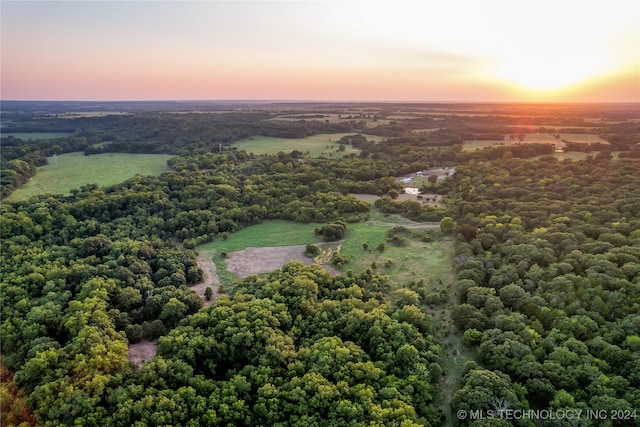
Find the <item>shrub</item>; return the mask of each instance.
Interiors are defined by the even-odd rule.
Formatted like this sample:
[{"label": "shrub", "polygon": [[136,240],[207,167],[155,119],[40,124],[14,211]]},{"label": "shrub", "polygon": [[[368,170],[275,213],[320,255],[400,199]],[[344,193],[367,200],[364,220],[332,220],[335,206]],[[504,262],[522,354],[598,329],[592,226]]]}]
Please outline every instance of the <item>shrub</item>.
[{"label": "shrub", "polygon": [[305,255],[310,258],[316,257],[322,253],[321,249],[317,246],[313,244],[307,244],[305,250]]}]

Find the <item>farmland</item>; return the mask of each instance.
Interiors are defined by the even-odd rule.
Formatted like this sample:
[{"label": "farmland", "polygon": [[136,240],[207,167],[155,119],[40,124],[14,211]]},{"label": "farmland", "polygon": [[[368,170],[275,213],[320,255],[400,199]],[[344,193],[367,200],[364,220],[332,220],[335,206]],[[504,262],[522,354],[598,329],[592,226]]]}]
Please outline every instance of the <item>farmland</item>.
[{"label": "farmland", "polygon": [[163,155],[112,153],[86,156],[82,153],[77,152],[55,156],[58,158],[49,158],[49,164],[38,168],[37,173],[32,179],[21,188],[9,196],[7,200],[23,200],[35,195],[50,193],[55,194],[67,194],[74,188],[78,188],[86,184],[97,184],[101,186],[107,186],[121,182],[137,174],[143,175],[156,175],[168,171],[167,161],[171,156]]},{"label": "farmland", "polygon": [[[447,106],[451,115],[433,116],[437,105],[320,106],[310,105],[220,110],[214,114],[149,112],[118,116],[63,118],[26,115],[22,104],[11,117],[11,131],[78,129],[72,136],[55,140],[3,140],[3,180],[15,192],[2,202],[2,365],[6,367],[38,425],[201,425],[283,425],[305,410],[297,425],[343,425],[347,419],[363,425],[471,425],[454,419],[459,410],[484,409],[505,395],[514,408],[546,409],[572,402],[578,407],[638,408],[638,321],[640,142],[628,108],[568,106],[566,115],[558,106]],[[340,136],[367,134],[362,151],[337,151]],[[515,134],[520,122],[558,126],[547,133],[525,133],[521,143]],[[324,251],[323,270],[304,252],[310,242]],[[579,133],[585,117],[602,117],[597,130]],[[575,142],[550,160],[551,146],[539,147],[532,143],[561,144]],[[422,187],[424,194],[403,194],[401,178],[412,176],[406,187]],[[324,225],[336,240],[328,243],[314,232]],[[26,192],[68,194],[73,196],[34,196],[25,202]],[[338,408],[345,413],[327,417],[321,408]],[[433,166],[448,166],[430,180]],[[506,141],[471,141],[479,136]]]},{"label": "farmland", "polygon": [[595,143],[608,144],[608,142],[594,134],[559,133],[554,135],[547,133],[526,133],[522,142],[516,138],[511,140],[509,135],[505,135],[505,140],[495,140],[465,141],[462,148],[467,151],[480,149],[500,145],[504,145],[508,146],[513,145],[529,143],[533,143],[554,144],[556,149],[562,149],[566,146],[564,141],[588,144]]},{"label": "farmland", "polygon": [[[347,155],[353,153],[357,154],[360,151],[347,146],[345,151],[339,152],[338,140],[347,134],[320,134],[304,138],[279,138],[260,136],[255,136],[238,141],[232,144],[232,147],[256,154],[275,154],[279,152],[283,152],[287,153],[296,150],[313,157]],[[382,138],[372,136],[367,136],[368,139],[377,141]]]}]

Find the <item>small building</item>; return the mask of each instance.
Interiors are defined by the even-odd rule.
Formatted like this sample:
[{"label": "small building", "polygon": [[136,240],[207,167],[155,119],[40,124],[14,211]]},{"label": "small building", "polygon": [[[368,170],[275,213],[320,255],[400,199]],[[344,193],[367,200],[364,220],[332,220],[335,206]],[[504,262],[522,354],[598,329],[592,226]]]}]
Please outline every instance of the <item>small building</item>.
[{"label": "small building", "polygon": [[411,195],[418,195],[419,193],[419,188],[411,187],[405,187],[404,189],[406,194]]}]

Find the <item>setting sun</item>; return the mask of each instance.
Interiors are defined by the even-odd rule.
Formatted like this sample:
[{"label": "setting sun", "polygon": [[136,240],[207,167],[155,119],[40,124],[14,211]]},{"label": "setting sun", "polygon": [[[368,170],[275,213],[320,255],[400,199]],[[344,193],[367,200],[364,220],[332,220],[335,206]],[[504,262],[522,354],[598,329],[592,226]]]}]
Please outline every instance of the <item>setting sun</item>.
[{"label": "setting sun", "polygon": [[543,60],[536,58],[530,58],[526,56],[508,58],[497,67],[496,75],[501,81],[515,85],[527,90],[545,92],[572,88],[608,72],[606,65],[600,58],[587,56],[581,57],[565,57],[548,58]]},{"label": "setting sun", "polygon": [[[454,1],[409,2],[323,2],[217,2],[122,2],[2,1],[2,98],[7,99],[242,99],[528,101],[543,98],[554,101],[638,101],[639,92],[640,15],[637,2],[599,1],[528,2]],[[626,81],[611,80],[624,73]],[[597,82],[598,92],[590,92]]]}]

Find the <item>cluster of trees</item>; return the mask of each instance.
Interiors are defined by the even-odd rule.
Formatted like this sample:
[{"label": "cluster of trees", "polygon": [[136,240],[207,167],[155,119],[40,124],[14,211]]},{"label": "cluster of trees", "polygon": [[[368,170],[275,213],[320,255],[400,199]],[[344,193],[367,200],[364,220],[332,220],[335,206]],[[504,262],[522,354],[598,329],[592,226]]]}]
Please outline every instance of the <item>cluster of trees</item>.
[{"label": "cluster of trees", "polygon": [[[556,162],[549,158],[532,162],[515,159],[475,162],[459,166],[456,172],[457,210],[457,265],[460,305],[454,309],[454,318],[464,335],[463,342],[476,349],[482,367],[471,365],[453,401],[454,409],[491,409],[491,399],[508,399],[515,408],[624,410],[640,408],[640,203],[640,163],[604,160],[588,162]],[[624,420],[612,425],[630,425],[637,421]]]},{"label": "cluster of trees", "polygon": [[506,157],[511,158],[521,158],[525,159],[538,156],[550,155],[554,153],[555,146],[552,144],[527,143],[518,145],[492,147],[474,151],[467,151],[460,154],[460,160],[465,162],[476,159],[479,160],[494,160]]},{"label": "cluster of trees", "polygon": [[16,160],[11,160],[3,164],[0,168],[0,184],[1,188],[0,193],[0,197],[5,197],[20,187],[35,175],[36,169],[36,165],[22,160],[14,159]]},{"label": "cluster of trees", "polygon": [[35,175],[36,167],[46,165],[48,162],[47,157],[56,154],[75,151],[80,151],[86,148],[88,144],[86,138],[81,137],[77,138],[73,137],[59,139],[45,140],[27,141],[11,136],[1,138],[0,143],[2,147],[0,154],[0,196],[5,197],[20,187]]},{"label": "cluster of trees", "polygon": [[418,222],[428,222],[439,221],[444,217],[448,215],[449,211],[449,207],[436,207],[427,205],[411,200],[407,200],[400,202],[394,201],[390,196],[386,196],[375,201],[375,205],[382,213],[389,214],[397,214]]},{"label": "cluster of trees", "polygon": [[[441,221],[442,231],[457,235],[456,258],[460,303],[453,312],[465,344],[477,350],[477,362],[466,363],[452,409],[479,410],[506,399],[512,409],[538,408],[624,409],[640,407],[640,165],[629,161],[613,162],[605,152],[586,162],[557,162],[548,156],[531,162],[517,158],[539,155],[539,146],[500,147],[474,153],[462,153],[454,131],[433,132],[433,140],[413,145],[398,140],[375,144],[357,137],[367,154],[333,159],[306,159],[298,152],[260,157],[237,151],[210,152],[212,145],[250,135],[301,136],[315,132],[357,132],[359,123],[270,122],[271,112],[237,112],[219,115],[150,113],[98,118],[36,120],[18,130],[74,128],[74,138],[28,144],[11,140],[1,163],[17,173],[2,174],[2,184],[17,186],[47,152],[111,139],[110,150],[184,153],[170,161],[171,171],[155,178],[138,176],[115,186],[84,185],[65,196],[47,195],[0,205],[0,266],[2,363],[14,376],[14,382],[0,391],[16,404],[12,420],[31,420],[27,405],[39,423],[55,425],[284,425],[361,424],[376,425],[441,425],[444,419],[436,407],[435,385],[441,372],[439,347],[422,304],[443,300],[442,295],[430,295],[420,280],[391,297],[389,279],[370,270],[332,277],[318,267],[291,263],[270,275],[249,277],[207,309],[189,286],[203,278],[191,248],[254,223],[277,218],[337,225],[330,230],[345,231],[338,219],[350,221],[366,216],[370,206],[349,193],[389,194],[402,188],[394,177],[430,167],[461,162],[452,178],[435,183],[434,191],[453,196],[442,208],[383,198],[376,203],[383,212],[400,214],[419,221]],[[138,371],[127,360],[127,345],[146,338],[159,340],[158,356]],[[379,131],[447,123],[423,116],[408,123],[395,120]],[[408,232],[396,228],[387,243],[401,245]],[[619,147],[635,140],[619,127]],[[506,118],[493,118],[491,124],[504,125]]]},{"label": "cluster of trees", "polygon": [[[250,111],[228,111],[219,114],[152,112],[138,112],[127,115],[107,115],[98,117],[52,118],[43,119],[38,116],[15,117],[3,131],[8,133],[19,132],[64,132],[73,133],[73,137],[83,137],[88,144],[81,148],[91,154],[106,152],[160,153],[168,154],[189,153],[201,153],[217,150],[219,142],[225,145],[250,136],[259,135],[289,138],[301,138],[321,133],[339,133],[359,131],[364,127],[364,122],[347,121],[339,123],[306,120],[290,121],[273,120],[278,114],[257,110]],[[97,146],[94,144],[107,141],[111,143]]]},{"label": "cluster of trees", "polygon": [[315,230],[315,235],[322,235],[325,241],[332,241],[341,240],[344,236],[346,232],[347,227],[345,222],[341,220],[338,220],[327,224]]},{"label": "cluster of trees", "polygon": [[[347,193],[354,190],[384,193],[399,185],[390,175],[401,162],[377,168],[385,159],[299,160],[298,153],[256,157],[238,151],[176,158],[171,165],[175,170],[157,177],[135,177],[123,183],[105,188],[90,184],[74,190],[67,196],[47,195],[1,205],[2,257],[0,262],[3,358],[39,422],[92,425],[108,423],[122,425],[124,419],[143,419],[150,424],[165,424],[158,411],[186,418],[185,412],[163,410],[165,405],[225,424],[239,422],[236,411],[249,418],[241,403],[223,401],[227,394],[245,395],[218,376],[199,385],[182,383],[180,377],[194,379],[185,361],[155,361],[138,374],[127,360],[127,343],[158,338],[201,309],[203,302],[187,287],[202,280],[193,251],[173,246],[175,237],[188,247],[268,218],[283,218],[301,221],[331,221],[366,214],[370,206]],[[341,282],[325,277],[314,286],[334,290],[366,314],[377,305],[383,306],[373,314],[381,317],[383,336],[371,335],[368,343],[349,341],[356,335],[362,338],[369,325],[353,335],[325,334],[327,346],[314,347],[308,340],[296,348],[294,359],[307,366],[310,355],[337,347],[354,351],[352,373],[358,380],[373,374],[371,387],[362,389],[355,379],[329,377],[324,380],[309,368],[323,393],[333,386],[326,408],[341,407],[335,418],[357,416],[384,424],[389,419],[407,420],[440,419],[432,407],[434,378],[427,368],[437,362],[437,350],[426,330],[417,331],[408,323],[400,322],[395,330],[396,316],[410,316],[397,308],[384,306],[383,293],[376,293],[375,301],[362,296],[382,287],[382,278],[368,274]],[[311,322],[307,327],[297,326],[286,333],[342,330],[343,324],[319,327],[326,311],[310,312],[313,295],[309,301],[299,300],[290,319]],[[285,373],[282,381],[273,379],[283,405],[301,379]],[[288,413],[270,409],[271,414],[258,419],[246,418],[244,423],[268,423]],[[407,359],[406,370],[393,368],[395,358]],[[269,306],[283,303],[278,296],[271,300],[260,297]],[[343,322],[352,315],[341,313],[351,305],[335,312]],[[249,359],[239,352],[234,366]],[[301,310],[317,319],[299,319]],[[392,338],[384,335],[392,332],[397,344],[387,347]],[[227,330],[229,339],[238,340],[232,329]],[[360,365],[373,372],[361,375]],[[176,384],[175,390],[164,387],[159,384]],[[205,415],[197,411],[207,401]],[[406,343],[399,333],[407,328]],[[256,401],[251,413],[263,404]],[[289,274],[308,274],[294,269]],[[184,418],[171,418],[179,425]]]},{"label": "cluster of trees", "polygon": [[434,383],[438,376],[440,348],[433,338],[429,318],[414,305],[399,306],[391,304],[381,290],[385,285],[385,277],[366,272],[356,277],[332,277],[318,266],[306,266],[292,261],[280,270],[262,277],[255,276],[244,280],[231,298],[220,297],[212,307],[189,318],[167,336],[159,340],[158,355],[153,362],[144,366],[134,386],[125,383],[115,391],[112,420],[121,425],[142,421],[151,424],[157,420],[164,424],[185,425],[207,422],[222,425],[346,425],[364,423],[368,425],[441,425],[442,418],[434,403]]},{"label": "cluster of trees", "polygon": [[[320,268],[293,263],[266,277],[245,279],[232,298],[220,298],[208,311],[201,311],[202,301],[185,286],[201,279],[192,253],[172,247],[160,240],[122,238],[115,240],[100,234],[82,237],[71,234],[89,232],[72,214],[74,203],[42,198],[37,204],[3,205],[2,322],[3,358],[40,422],[67,425],[134,425],[137,421],[150,425],[199,425],[205,422],[215,424],[273,425],[286,422],[302,425],[356,421],[384,425],[403,422],[407,425],[439,425],[441,417],[434,404],[434,384],[440,371],[438,361],[440,350],[432,335],[429,318],[417,307],[391,304],[386,297],[386,278],[367,271],[358,276],[333,278]],[[163,335],[173,327],[171,334],[159,340],[159,355],[138,372],[127,361],[127,343]]]}]

